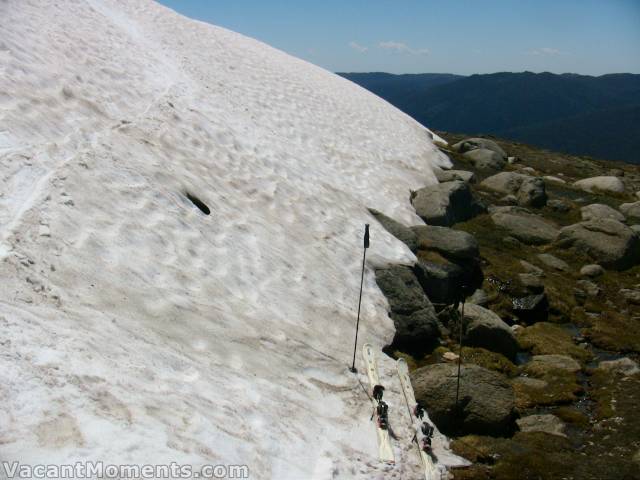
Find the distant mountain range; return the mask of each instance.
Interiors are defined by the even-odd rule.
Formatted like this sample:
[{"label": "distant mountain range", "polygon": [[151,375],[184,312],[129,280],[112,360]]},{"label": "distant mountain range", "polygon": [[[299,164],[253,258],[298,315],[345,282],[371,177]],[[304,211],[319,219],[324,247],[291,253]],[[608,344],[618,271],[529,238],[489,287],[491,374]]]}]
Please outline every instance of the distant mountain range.
[{"label": "distant mountain range", "polygon": [[462,76],[451,74],[418,74],[396,75],[385,73],[338,73],[342,76],[362,86],[388,101],[431,129],[472,134],[484,133],[569,153],[640,164],[640,74],[612,74],[596,77],[573,74],[524,73],[502,73]]}]

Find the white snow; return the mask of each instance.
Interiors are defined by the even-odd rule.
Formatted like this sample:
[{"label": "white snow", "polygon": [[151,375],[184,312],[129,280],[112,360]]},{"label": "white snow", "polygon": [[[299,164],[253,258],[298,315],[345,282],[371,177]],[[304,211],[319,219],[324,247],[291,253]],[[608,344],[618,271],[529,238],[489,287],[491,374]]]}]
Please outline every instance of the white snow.
[{"label": "white snow", "polygon": [[[0,460],[42,463],[102,462],[114,464],[247,464],[255,479],[352,478],[417,478],[420,469],[392,360],[380,354],[379,364],[391,408],[390,422],[404,441],[395,443],[397,466],[387,467],[377,462],[374,425],[369,421],[370,403],[348,367],[351,360],[364,222],[372,223],[359,342],[383,347],[394,337],[386,300],[375,284],[372,268],[392,262],[413,262],[411,252],[377,225],[365,208],[374,207],[407,223],[420,223],[408,201],[409,190],[435,182],[432,167],[448,167],[448,161],[432,144],[430,132],[385,102],[344,79],[239,34],[188,19],[148,0],[3,0],[0,9]],[[204,216],[184,195],[188,191],[210,206],[211,216]],[[456,463],[440,436],[437,451],[444,463]]]}]

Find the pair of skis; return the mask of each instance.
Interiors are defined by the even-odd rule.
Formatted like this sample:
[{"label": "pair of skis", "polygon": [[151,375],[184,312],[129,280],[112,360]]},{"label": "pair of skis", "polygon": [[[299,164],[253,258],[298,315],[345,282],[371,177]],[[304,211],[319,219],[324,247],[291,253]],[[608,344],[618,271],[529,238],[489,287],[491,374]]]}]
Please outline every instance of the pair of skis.
[{"label": "pair of skis", "polygon": [[[416,430],[414,440],[418,448],[426,480],[436,480],[440,478],[439,473],[430,456],[426,451],[430,446],[432,430],[428,431],[430,424],[415,416],[421,417],[420,410],[416,402],[410,381],[408,367],[404,359],[398,359],[397,364],[397,370],[411,422]],[[372,401],[374,405],[374,415],[376,419],[376,427],[380,461],[390,464],[395,464],[395,459],[391,443],[387,413],[387,406],[382,397],[383,388],[380,384],[376,360],[373,348],[370,344],[364,344],[363,349],[363,355],[372,392]]]}]

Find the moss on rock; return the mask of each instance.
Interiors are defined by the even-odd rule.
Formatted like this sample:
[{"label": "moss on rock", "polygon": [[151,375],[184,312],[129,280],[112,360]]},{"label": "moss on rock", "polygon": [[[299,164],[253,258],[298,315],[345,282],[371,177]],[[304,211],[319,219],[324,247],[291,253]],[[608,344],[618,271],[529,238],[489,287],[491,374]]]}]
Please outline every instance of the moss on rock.
[{"label": "moss on rock", "polygon": [[592,356],[590,352],[574,343],[571,335],[568,330],[559,325],[546,322],[540,322],[528,327],[519,329],[516,333],[516,337],[522,349],[531,351],[535,355],[540,355],[557,354],[570,356],[583,363],[589,360]]}]

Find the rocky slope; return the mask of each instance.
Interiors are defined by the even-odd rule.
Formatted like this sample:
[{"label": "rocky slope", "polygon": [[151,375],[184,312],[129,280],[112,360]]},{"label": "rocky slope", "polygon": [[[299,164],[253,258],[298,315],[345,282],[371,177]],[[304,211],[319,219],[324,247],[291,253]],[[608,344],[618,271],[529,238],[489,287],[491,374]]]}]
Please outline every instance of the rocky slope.
[{"label": "rocky slope", "polygon": [[[634,406],[640,402],[640,244],[640,167],[554,153],[519,144],[488,138],[467,138],[440,132],[450,145],[439,145],[452,160],[453,169],[435,172],[441,184],[418,189],[408,199],[428,226],[406,226],[376,211],[379,222],[416,253],[417,264],[377,271],[378,284],[388,298],[398,334],[388,350],[391,355],[406,357],[412,366],[412,379],[417,395],[440,430],[454,437],[453,450],[473,462],[472,466],[454,470],[454,479],[482,479],[633,478],[640,464],[640,425]],[[461,390],[456,402],[457,358],[462,353]]]}]

